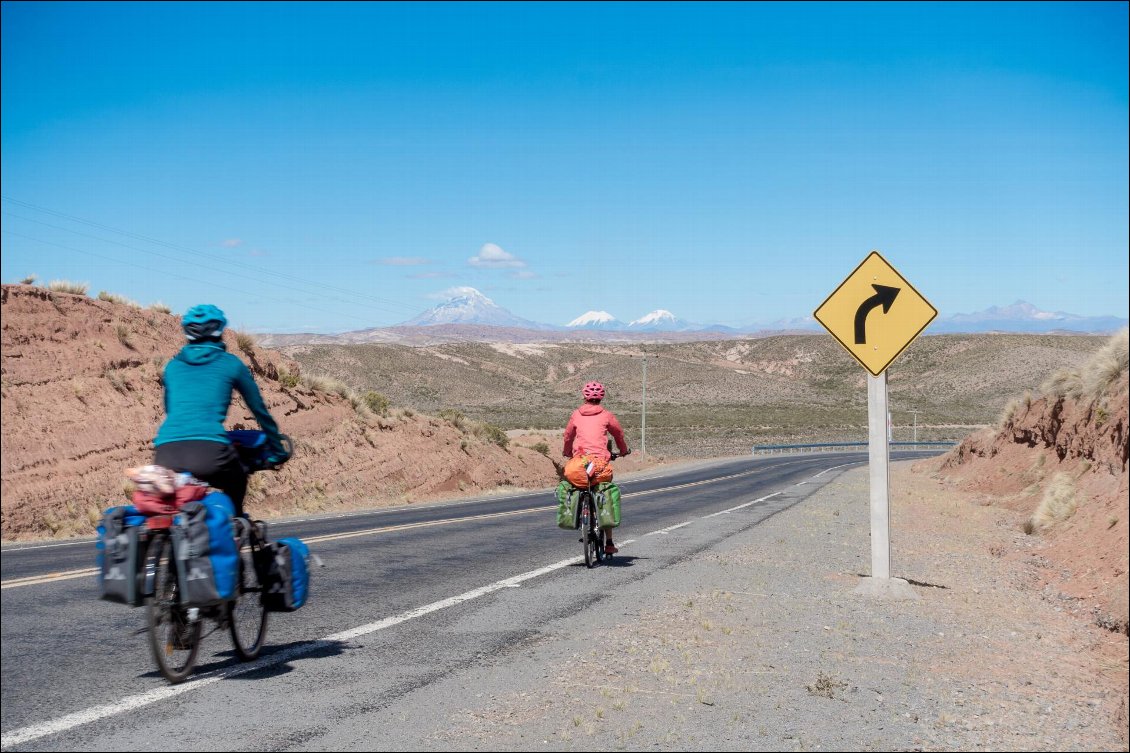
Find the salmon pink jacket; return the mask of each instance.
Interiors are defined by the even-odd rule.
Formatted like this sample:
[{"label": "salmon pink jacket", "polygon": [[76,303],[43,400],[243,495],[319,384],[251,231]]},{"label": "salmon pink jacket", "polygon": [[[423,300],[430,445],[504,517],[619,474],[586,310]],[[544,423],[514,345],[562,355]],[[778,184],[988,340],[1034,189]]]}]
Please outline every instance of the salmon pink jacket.
[{"label": "salmon pink jacket", "polygon": [[628,450],[622,427],[613,413],[596,404],[586,403],[573,412],[565,429],[563,454],[567,457],[574,457],[586,454],[600,457],[606,460],[611,459],[607,446],[606,433],[610,433],[615,441],[621,455],[626,454]]}]

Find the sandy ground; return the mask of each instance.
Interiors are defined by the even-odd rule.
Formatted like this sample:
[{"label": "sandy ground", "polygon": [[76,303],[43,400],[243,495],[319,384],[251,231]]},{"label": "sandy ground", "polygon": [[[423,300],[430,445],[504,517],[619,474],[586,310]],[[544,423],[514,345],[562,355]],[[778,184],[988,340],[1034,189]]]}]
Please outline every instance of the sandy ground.
[{"label": "sandy ground", "polygon": [[983,496],[958,491],[928,472],[913,472],[907,462],[892,467],[892,572],[910,581],[918,600],[878,600],[853,593],[870,568],[867,469],[853,469],[800,504],[638,582],[619,587],[599,606],[558,621],[535,650],[507,659],[504,684],[484,682],[479,693],[439,720],[424,747],[479,750],[542,749],[852,750],[1127,750],[1127,637],[1095,625],[1078,601],[1046,586],[1040,576],[1039,540],[1022,533],[1023,514],[984,502]]}]

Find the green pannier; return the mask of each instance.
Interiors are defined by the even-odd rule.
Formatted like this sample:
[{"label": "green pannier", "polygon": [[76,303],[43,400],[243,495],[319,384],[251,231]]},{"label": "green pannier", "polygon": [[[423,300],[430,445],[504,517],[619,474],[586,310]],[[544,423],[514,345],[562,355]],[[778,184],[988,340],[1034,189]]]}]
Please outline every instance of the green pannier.
[{"label": "green pannier", "polygon": [[605,482],[598,485],[595,490],[598,513],[599,523],[602,528],[617,527],[621,524],[621,492],[618,486],[612,482]]},{"label": "green pannier", "polygon": [[579,505],[580,491],[567,481],[562,480],[558,486],[555,493],[558,504],[557,515],[557,524],[559,528],[570,530],[578,529],[580,525],[580,514]]}]

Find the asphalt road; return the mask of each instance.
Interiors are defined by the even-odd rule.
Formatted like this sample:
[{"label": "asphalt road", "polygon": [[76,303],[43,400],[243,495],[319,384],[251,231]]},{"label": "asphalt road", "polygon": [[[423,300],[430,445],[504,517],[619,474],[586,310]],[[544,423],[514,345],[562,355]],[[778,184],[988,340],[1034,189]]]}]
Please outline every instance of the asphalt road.
[{"label": "asphalt road", "polygon": [[[144,611],[97,599],[93,542],[5,547],[0,562],[0,608],[2,612],[0,728],[4,750],[195,749],[286,749],[296,744],[293,731],[283,739],[272,738],[272,719],[299,722],[307,747],[315,747],[330,721],[396,705],[406,692],[522,647],[547,620],[598,601],[600,585],[638,579],[800,501],[844,467],[867,461],[864,452],[734,459],[622,481],[624,523],[616,535],[624,550],[608,565],[589,571],[575,562],[582,551],[575,534],[555,528],[552,496],[545,492],[287,521],[271,526],[271,537],[300,536],[326,564],[312,573],[311,600],[299,613],[271,616],[266,649],[256,663],[238,663],[226,632],[205,637],[192,681],[169,687],[153,666],[144,632]],[[641,546],[644,535],[668,533],[709,515],[713,523],[676,546]],[[474,629],[449,630],[450,620],[473,620]],[[891,459],[918,455],[894,452]]]}]

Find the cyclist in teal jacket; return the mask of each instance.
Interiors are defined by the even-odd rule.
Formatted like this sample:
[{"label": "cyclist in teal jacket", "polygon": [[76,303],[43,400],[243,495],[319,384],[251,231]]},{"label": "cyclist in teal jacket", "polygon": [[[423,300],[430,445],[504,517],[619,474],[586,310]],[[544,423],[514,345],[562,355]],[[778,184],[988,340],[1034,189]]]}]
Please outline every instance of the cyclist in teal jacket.
[{"label": "cyclist in teal jacket", "polygon": [[238,391],[267,436],[272,460],[284,460],[287,455],[276,423],[267,408],[249,369],[238,357],[227,352],[221,336],[228,321],[220,309],[211,305],[198,305],[188,310],[181,321],[189,343],[166,365],[163,373],[165,418],[154,441],[156,448],[154,463],[179,472],[187,472],[226,493],[231,499],[237,514],[242,515],[248,474],[224,428],[233,390]]}]

